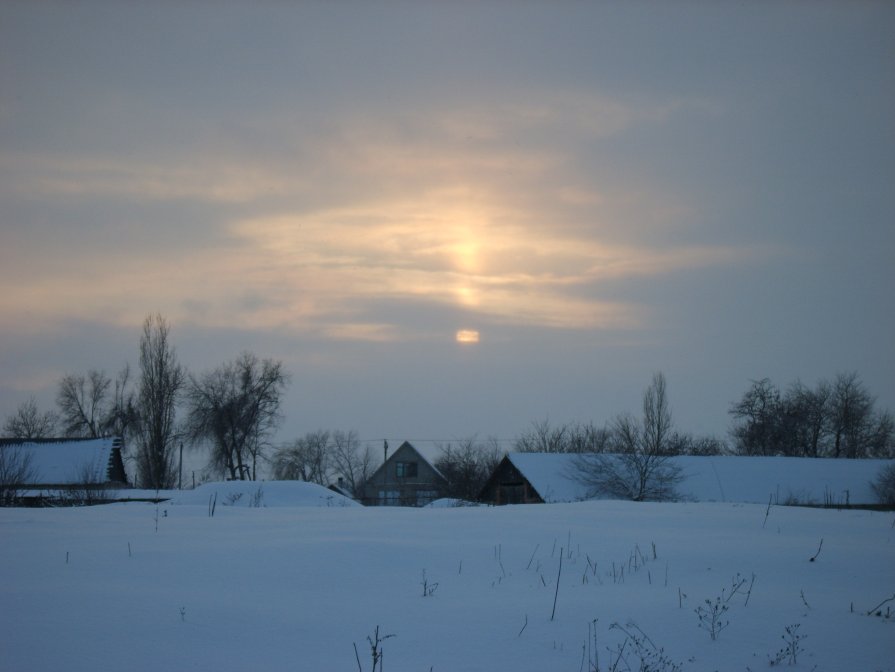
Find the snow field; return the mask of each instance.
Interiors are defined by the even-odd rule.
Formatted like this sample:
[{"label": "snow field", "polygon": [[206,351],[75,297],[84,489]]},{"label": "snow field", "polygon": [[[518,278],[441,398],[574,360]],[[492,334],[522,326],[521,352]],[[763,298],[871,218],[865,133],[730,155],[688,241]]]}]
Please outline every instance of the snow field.
[{"label": "snow field", "polygon": [[[640,504],[609,501],[491,508],[380,509],[318,505],[304,492],[299,505],[259,508],[219,505],[211,518],[206,504],[130,504],[74,509],[0,509],[2,591],[0,665],[1,670],[249,670],[358,670],[353,647],[356,643],[364,670],[370,670],[368,637],[378,624],[381,635],[397,635],[383,643],[385,670],[580,671],[589,623],[596,622],[600,667],[606,670],[624,636],[610,624],[633,622],[685,670],[760,670],[781,647],[785,627],[799,622],[803,640],[796,670],[895,670],[895,618],[873,617],[863,613],[895,592],[895,530],[892,513],[772,507],[763,528],[766,506],[725,504]],[[746,606],[744,588],[729,600],[728,625],[714,642],[699,626],[693,609],[731,589],[736,574],[755,583]],[[563,559],[555,618],[551,620],[561,548]],[[437,582],[433,594],[423,597],[423,570],[430,587]],[[817,562],[808,562],[824,538]]]}]

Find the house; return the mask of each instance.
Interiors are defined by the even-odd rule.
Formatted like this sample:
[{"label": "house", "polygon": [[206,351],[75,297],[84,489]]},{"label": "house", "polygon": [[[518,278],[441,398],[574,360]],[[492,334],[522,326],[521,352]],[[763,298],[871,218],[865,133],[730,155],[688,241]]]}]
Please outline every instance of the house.
[{"label": "house", "polygon": [[[769,500],[776,504],[850,505],[867,506],[878,504],[878,498],[871,485],[883,468],[893,464],[892,460],[854,460],[823,458],[720,456],[677,456],[669,459],[681,468],[682,480],[677,486],[678,500],[685,501],[754,503],[767,504]],[[571,502],[600,497],[574,479],[576,454],[563,453],[509,453],[499,464],[484,486],[479,498],[483,502],[497,505],[504,504]]]},{"label": "house", "polygon": [[69,498],[76,494],[86,500],[93,499],[92,494],[112,489],[129,487],[121,453],[122,443],[121,438],[108,437],[92,439],[46,439],[34,440],[0,439],[0,450],[6,451],[22,464],[26,464],[25,479],[14,484],[15,488],[26,502],[34,504],[49,499]]},{"label": "house", "polygon": [[387,453],[389,445],[385,444],[385,459],[382,465],[373,473],[364,486],[363,504],[367,505],[384,506],[423,506],[439,498],[447,484],[445,477],[414,447],[406,440],[390,457]]},{"label": "house", "polygon": [[327,489],[338,494],[353,500],[356,500],[355,496],[351,490],[343,477],[339,476],[336,483],[332,483],[327,486]]},{"label": "house", "polygon": [[500,462],[484,486],[479,497],[480,501],[496,505],[565,502],[577,501],[587,499],[587,490],[567,475],[574,458],[574,454],[552,453],[508,453]]}]

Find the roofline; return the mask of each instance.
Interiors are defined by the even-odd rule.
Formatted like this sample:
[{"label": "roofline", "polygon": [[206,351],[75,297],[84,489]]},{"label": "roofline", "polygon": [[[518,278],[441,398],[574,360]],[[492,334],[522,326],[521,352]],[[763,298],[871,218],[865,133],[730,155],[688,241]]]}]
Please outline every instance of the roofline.
[{"label": "roofline", "polygon": [[446,483],[450,481],[414,446],[410,442],[405,440],[399,446],[391,455],[387,457],[383,463],[368,477],[367,482],[373,481],[375,477],[379,474],[394,457],[405,445],[411,449],[419,458],[421,460],[432,469],[434,473]]},{"label": "roofline", "polygon": [[0,446],[38,444],[72,443],[107,440],[117,441],[123,443],[122,437],[117,435],[105,435],[98,437],[77,437],[33,438],[28,439],[18,438],[4,438],[0,437]]}]

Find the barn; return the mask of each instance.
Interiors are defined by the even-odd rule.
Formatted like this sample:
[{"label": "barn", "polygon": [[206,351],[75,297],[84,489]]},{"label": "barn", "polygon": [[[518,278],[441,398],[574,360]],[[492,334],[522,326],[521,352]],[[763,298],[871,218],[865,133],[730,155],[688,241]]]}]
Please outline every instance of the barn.
[{"label": "barn", "polygon": [[[883,469],[893,464],[894,460],[731,456],[677,456],[669,459],[681,469],[682,480],[677,487],[677,499],[682,501],[794,504],[838,506],[873,506],[878,504],[878,496],[871,485]],[[600,497],[574,478],[576,454],[560,453],[509,453],[498,465],[481,491],[480,500],[494,505],[529,503],[571,502]]]},{"label": "barn", "polygon": [[16,482],[3,483],[7,495],[14,490],[14,498],[26,504],[36,504],[52,500],[78,498],[92,500],[113,489],[129,487],[123,463],[121,438],[115,437],[84,439],[48,439],[34,440],[0,439],[0,449],[4,454],[4,462],[15,462],[25,466]]}]

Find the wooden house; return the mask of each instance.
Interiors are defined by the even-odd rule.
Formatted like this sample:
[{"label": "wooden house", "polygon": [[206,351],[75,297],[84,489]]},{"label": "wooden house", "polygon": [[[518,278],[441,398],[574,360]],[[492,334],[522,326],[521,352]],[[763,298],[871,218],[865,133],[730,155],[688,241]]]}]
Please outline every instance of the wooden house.
[{"label": "wooden house", "polygon": [[99,493],[120,488],[130,488],[126,475],[121,451],[122,443],[121,438],[108,437],[91,439],[44,439],[34,440],[0,439],[0,449],[27,465],[25,480],[14,484],[18,499],[29,504],[35,504],[56,499],[77,499],[91,501],[103,499]]},{"label": "wooden house", "polygon": [[548,453],[508,453],[500,462],[485,484],[479,496],[480,501],[494,505],[544,503],[561,501],[566,502],[582,500],[587,498],[587,490],[568,475],[573,458],[572,454]]},{"label": "wooden house", "polygon": [[447,483],[445,477],[414,447],[406,441],[391,455],[387,455],[387,443],[384,463],[369,478],[364,487],[363,503],[367,505],[380,506],[423,506],[441,497]]}]

